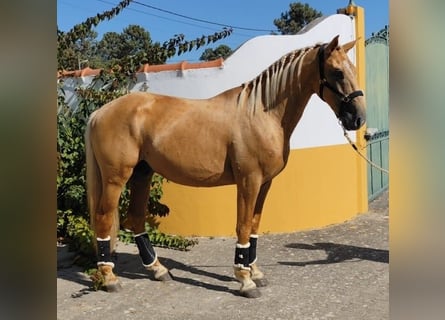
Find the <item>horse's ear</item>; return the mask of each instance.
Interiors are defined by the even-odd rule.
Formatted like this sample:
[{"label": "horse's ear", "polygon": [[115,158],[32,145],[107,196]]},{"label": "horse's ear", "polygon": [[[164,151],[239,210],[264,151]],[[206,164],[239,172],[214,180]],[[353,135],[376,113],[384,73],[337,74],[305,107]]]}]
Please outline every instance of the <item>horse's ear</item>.
[{"label": "horse's ear", "polygon": [[325,50],[325,56],[328,57],[331,53],[331,52],[337,48],[338,44],[339,35],[336,35],[326,47]]},{"label": "horse's ear", "polygon": [[343,45],[342,46],[343,50],[346,52],[347,52],[352,48],[354,47],[356,43],[359,39],[358,37],[357,39],[347,43]]}]

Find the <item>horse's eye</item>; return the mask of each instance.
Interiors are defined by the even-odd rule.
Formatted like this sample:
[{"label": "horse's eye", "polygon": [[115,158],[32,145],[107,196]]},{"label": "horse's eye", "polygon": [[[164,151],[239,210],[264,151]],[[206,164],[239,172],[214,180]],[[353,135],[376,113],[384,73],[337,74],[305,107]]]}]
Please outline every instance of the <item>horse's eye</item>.
[{"label": "horse's eye", "polygon": [[333,75],[336,79],[340,80],[344,79],[344,75],[342,71],[338,69],[336,69],[335,71],[334,69]]}]

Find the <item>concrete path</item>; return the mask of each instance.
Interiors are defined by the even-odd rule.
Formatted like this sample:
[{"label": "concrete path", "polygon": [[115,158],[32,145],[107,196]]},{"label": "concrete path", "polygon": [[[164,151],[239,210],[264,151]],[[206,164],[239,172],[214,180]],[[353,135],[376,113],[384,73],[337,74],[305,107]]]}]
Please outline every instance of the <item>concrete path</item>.
[{"label": "concrete path", "polygon": [[159,320],[178,319],[232,319],[299,319],[385,320],[389,318],[388,192],[384,192],[370,204],[368,212],[342,224],[330,226],[322,229],[285,234],[260,236],[258,248],[259,265],[269,280],[269,286],[261,288],[262,297],[257,299],[246,299],[238,295],[239,283],[234,280],[232,266],[235,238],[199,238],[199,244],[187,252],[159,248],[155,248],[161,260],[171,271],[175,281],[164,283],[151,280],[140,263],[136,246],[118,243],[117,273],[122,282],[123,290],[117,293],[90,290],[91,282],[78,267],[72,266],[72,256],[63,248],[58,248],[57,303],[57,319],[65,320],[74,319],[155,319]]}]

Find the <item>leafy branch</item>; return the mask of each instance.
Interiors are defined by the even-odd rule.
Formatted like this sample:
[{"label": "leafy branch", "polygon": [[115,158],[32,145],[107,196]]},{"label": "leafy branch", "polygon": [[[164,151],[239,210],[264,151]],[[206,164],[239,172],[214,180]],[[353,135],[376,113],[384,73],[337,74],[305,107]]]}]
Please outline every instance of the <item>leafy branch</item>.
[{"label": "leafy branch", "polygon": [[101,22],[105,20],[109,20],[117,15],[130,4],[132,0],[123,0],[118,5],[110,10],[104,11],[103,13],[99,13],[95,16],[87,18],[84,22],[76,25],[69,31],[65,33],[57,29],[58,41],[59,46],[62,50],[67,48],[78,40],[86,37],[93,27],[95,27]]},{"label": "leafy branch", "polygon": [[186,41],[184,34],[177,34],[171,39],[163,43],[162,47],[165,51],[167,58],[174,56],[176,54],[180,55],[186,52],[191,51],[194,49],[198,49],[202,46],[210,44],[230,36],[234,29],[230,28],[224,27],[222,32],[216,32],[212,35],[202,36],[190,41]]},{"label": "leafy branch", "polygon": [[[57,126],[58,124],[57,141],[58,160],[57,183],[57,233],[59,240],[68,243],[71,250],[77,251],[80,255],[85,257],[87,261],[91,261],[94,254],[93,243],[93,232],[88,224],[89,218],[86,195],[86,178],[84,134],[88,119],[92,112],[108,102],[128,93],[128,86],[132,80],[120,72],[107,73],[102,71],[88,87],[77,87],[76,92],[79,102],[76,109],[69,107],[66,102],[63,89],[59,83]],[[145,204],[148,212],[147,221],[156,216],[163,217],[169,215],[169,208],[160,202],[163,192],[162,188],[165,179],[156,173],[151,181],[149,201]],[[170,236],[159,231],[156,224],[151,225],[147,222],[146,227],[153,245],[162,246],[184,250],[196,244],[196,241],[177,236]],[[119,210],[121,220],[125,219],[129,203],[129,188],[125,187],[119,201]],[[132,235],[122,230],[118,234],[122,241],[132,241]],[[83,263],[80,259],[78,263]]]},{"label": "leafy branch", "polygon": [[[167,59],[218,41],[231,35],[233,30],[230,28],[224,27],[222,31],[208,35],[204,35],[192,40],[186,40],[184,34],[175,34],[172,39],[165,41],[162,45],[158,42],[152,43],[148,32],[139,26],[132,26],[124,29],[124,33],[112,35],[117,43],[111,44],[106,42],[111,39],[97,41],[93,39],[98,35],[93,30],[100,22],[111,19],[117,15],[130,4],[133,0],[123,0],[116,7],[88,18],[83,22],[76,25],[67,32],[57,30],[58,51],[57,53],[59,70],[63,70],[67,67],[75,70],[80,62],[80,57],[101,68],[106,67],[112,67],[118,65],[121,69],[120,71],[128,76],[135,72],[142,64],[149,63],[156,64],[165,63]],[[118,50],[118,55],[111,59],[104,53],[110,52],[111,49],[115,54]],[[132,47],[131,51],[125,50],[119,52],[120,44],[124,44],[124,48]],[[109,38],[111,33],[107,33]]]}]

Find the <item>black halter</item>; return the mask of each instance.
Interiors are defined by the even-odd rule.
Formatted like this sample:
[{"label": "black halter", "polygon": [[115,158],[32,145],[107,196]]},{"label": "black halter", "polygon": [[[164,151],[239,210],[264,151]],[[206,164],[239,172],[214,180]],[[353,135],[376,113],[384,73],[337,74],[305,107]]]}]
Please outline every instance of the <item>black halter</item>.
[{"label": "black halter", "polygon": [[343,103],[348,104],[355,98],[359,96],[363,96],[364,95],[362,91],[360,90],[355,91],[350,94],[346,96],[346,95],[340,92],[333,86],[328,82],[325,76],[324,71],[324,56],[325,44],[324,44],[322,45],[321,45],[318,53],[319,69],[320,83],[319,94],[320,98],[324,101],[323,94],[323,90],[325,86],[338,96],[340,97],[343,102]]}]

